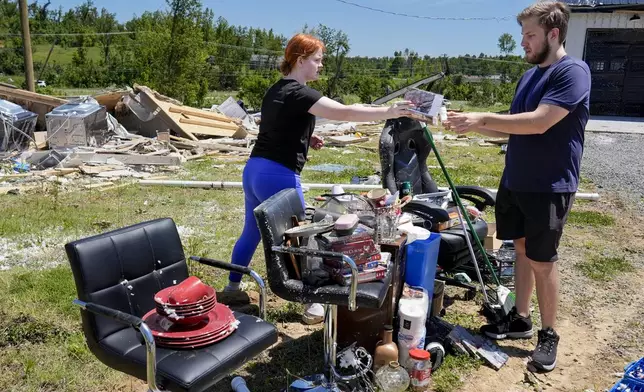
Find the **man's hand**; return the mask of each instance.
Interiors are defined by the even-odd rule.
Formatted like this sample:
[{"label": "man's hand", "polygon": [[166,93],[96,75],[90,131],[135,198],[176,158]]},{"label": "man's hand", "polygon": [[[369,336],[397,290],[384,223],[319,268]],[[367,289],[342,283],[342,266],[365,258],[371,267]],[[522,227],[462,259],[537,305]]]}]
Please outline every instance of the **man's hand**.
[{"label": "man's hand", "polygon": [[314,134],[314,135],[311,136],[310,142],[311,148],[313,148],[315,150],[320,150],[324,145],[324,139],[319,136]]},{"label": "man's hand", "polygon": [[447,121],[442,122],[446,129],[451,130],[459,134],[463,134],[468,132],[475,131],[479,128],[481,128],[483,124],[484,113],[465,113],[449,112]]}]

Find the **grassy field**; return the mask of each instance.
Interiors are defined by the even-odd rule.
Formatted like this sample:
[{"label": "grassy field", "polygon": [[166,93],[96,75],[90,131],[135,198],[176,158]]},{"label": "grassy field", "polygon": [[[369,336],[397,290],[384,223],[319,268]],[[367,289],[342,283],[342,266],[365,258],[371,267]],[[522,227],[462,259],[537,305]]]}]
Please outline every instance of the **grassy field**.
[{"label": "grassy field", "polygon": [[[53,64],[66,65],[71,63],[74,54],[77,50],[77,48],[59,46],[61,45],[55,45],[49,60]],[[33,45],[33,59],[34,63],[45,61],[52,46],[48,44]],[[87,54],[87,58],[93,61],[99,61],[102,57],[101,47],[97,46],[92,47],[86,47]]]},{"label": "grassy field", "polygon": [[[4,370],[0,375],[0,391],[134,391],[141,386],[130,378],[108,369],[93,358],[84,342],[78,312],[71,304],[76,292],[62,245],[68,241],[158,217],[172,217],[177,223],[187,255],[208,256],[227,261],[242,227],[243,195],[240,190],[215,190],[128,186],[103,192],[95,190],[67,191],[57,185],[43,185],[42,189],[27,195],[0,195],[0,247],[4,261],[9,260],[13,268],[0,272],[0,365]],[[246,375],[252,391],[276,391],[293,378],[288,374],[303,375],[321,364],[321,333],[315,329],[306,335],[271,349],[268,355],[251,362],[242,373]],[[352,148],[327,148],[313,153],[302,176],[304,182],[348,183],[353,176],[368,176],[379,170],[379,157],[373,149]],[[455,183],[495,187],[502,170],[503,158],[496,147],[463,147],[440,144],[440,149]],[[194,180],[240,180],[244,162],[242,158],[237,161],[209,159],[188,163],[180,178]],[[449,356],[445,366],[434,375],[435,390],[445,392],[457,390],[466,376],[480,366],[479,362],[463,357]],[[302,306],[273,301],[269,303],[269,318],[283,327],[297,324]],[[612,217],[608,214],[595,212],[580,202],[571,218],[572,224],[610,224]],[[624,268],[622,260],[597,260],[582,269],[593,277],[604,278],[612,274],[616,266]],[[192,272],[220,290],[228,279],[225,274],[193,265]],[[309,169],[320,163],[333,163],[353,167],[337,173],[317,172]],[[480,324],[480,318],[471,315],[452,313],[447,320],[469,326]],[[261,252],[257,252],[251,266],[265,276],[265,267]],[[438,169],[430,169],[440,185],[447,185]],[[314,203],[314,193],[306,193],[307,202]],[[375,137],[367,147],[377,146]]]}]

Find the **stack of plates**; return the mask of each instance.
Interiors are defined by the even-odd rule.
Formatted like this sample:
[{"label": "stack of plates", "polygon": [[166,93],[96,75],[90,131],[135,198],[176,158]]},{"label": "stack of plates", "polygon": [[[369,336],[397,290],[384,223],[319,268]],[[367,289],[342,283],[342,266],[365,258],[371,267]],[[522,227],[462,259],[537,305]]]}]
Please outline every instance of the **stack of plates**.
[{"label": "stack of plates", "polygon": [[197,277],[190,277],[179,284],[159,291],[155,296],[155,308],[146,314],[143,319],[151,330],[156,342],[160,346],[174,348],[194,348],[206,346],[222,340],[234,332],[238,324],[232,312],[227,306],[217,303],[215,289],[204,284]]}]

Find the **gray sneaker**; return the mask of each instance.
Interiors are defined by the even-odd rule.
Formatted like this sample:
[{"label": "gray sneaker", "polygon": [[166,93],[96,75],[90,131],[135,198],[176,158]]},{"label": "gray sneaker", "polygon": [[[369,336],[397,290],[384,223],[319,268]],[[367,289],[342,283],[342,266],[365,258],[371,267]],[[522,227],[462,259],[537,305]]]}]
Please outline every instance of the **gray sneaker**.
[{"label": "gray sneaker", "polygon": [[538,342],[532,357],[530,364],[538,370],[546,372],[552,371],[555,368],[557,359],[557,350],[559,339],[560,339],[556,332],[551,328],[546,328],[548,329],[538,331]]}]

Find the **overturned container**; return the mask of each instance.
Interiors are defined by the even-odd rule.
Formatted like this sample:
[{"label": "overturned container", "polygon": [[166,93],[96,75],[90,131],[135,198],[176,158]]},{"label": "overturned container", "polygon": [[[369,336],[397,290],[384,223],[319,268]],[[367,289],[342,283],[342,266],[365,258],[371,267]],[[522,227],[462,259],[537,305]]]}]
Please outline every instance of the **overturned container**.
[{"label": "overturned container", "polygon": [[73,102],[65,104],[56,108],[46,115],[46,120],[47,136],[50,148],[61,148],[83,146],[101,146],[106,142],[109,135],[108,128],[106,107],[91,101],[85,102]]},{"label": "overturned container", "polygon": [[0,99],[0,151],[22,150],[28,147],[30,140],[32,140],[38,117],[37,114],[31,112],[14,103]]}]

